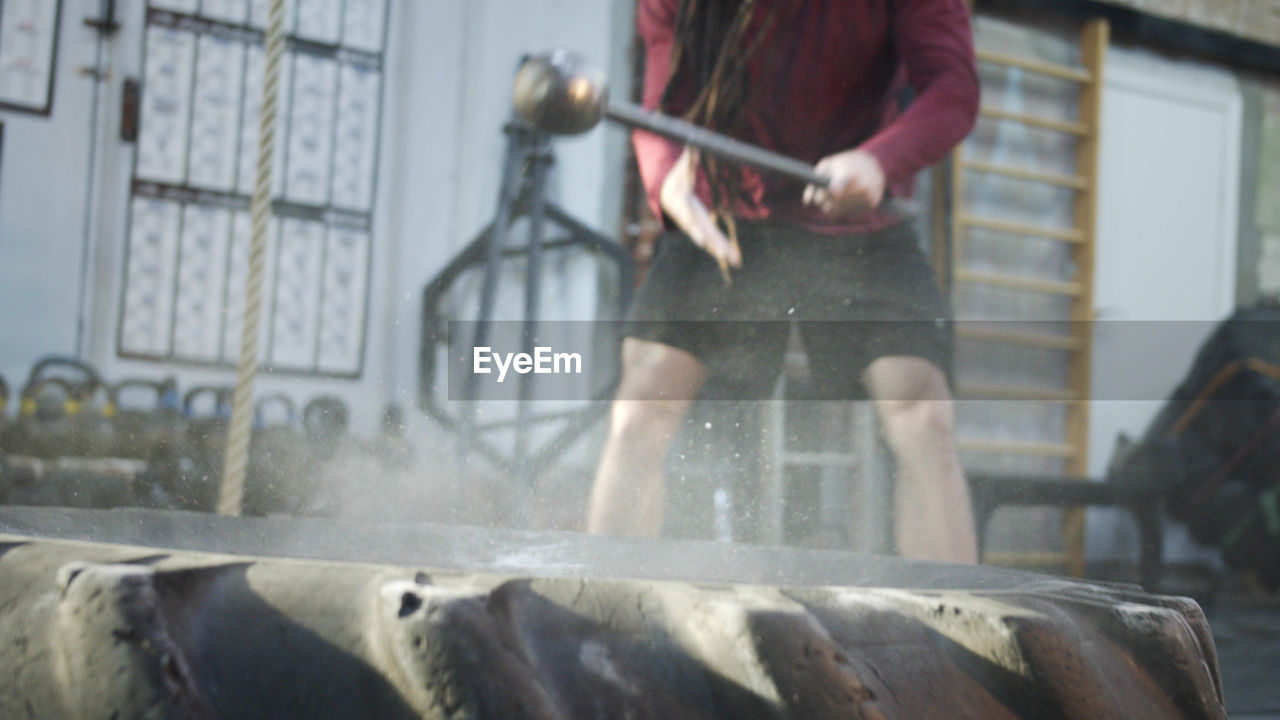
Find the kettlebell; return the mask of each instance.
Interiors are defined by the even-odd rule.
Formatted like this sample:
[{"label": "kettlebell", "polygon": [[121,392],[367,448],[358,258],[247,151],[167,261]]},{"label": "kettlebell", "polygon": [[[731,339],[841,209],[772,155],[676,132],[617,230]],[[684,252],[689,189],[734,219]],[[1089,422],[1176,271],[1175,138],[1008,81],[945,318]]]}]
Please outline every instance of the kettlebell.
[{"label": "kettlebell", "polygon": [[214,386],[199,386],[191,388],[183,397],[182,406],[186,430],[181,434],[182,442],[173,470],[157,480],[168,497],[168,501],[172,506],[182,509],[212,512],[216,510],[226,437],[231,411],[231,388]]},{"label": "kettlebell", "polygon": [[79,395],[74,412],[69,415],[70,429],[73,434],[81,438],[80,457],[112,457],[116,445],[115,430],[116,407],[110,395],[110,386],[97,377],[76,389]]},{"label": "kettlebell", "polygon": [[[297,409],[292,399],[281,393],[261,397],[255,405],[254,428],[251,439],[244,498],[244,513],[250,515],[264,515],[276,513],[297,514],[302,513],[309,504],[311,483],[306,445],[299,430]],[[272,409],[284,412],[278,419],[271,420]]]},{"label": "kettlebell", "polygon": [[380,433],[374,442],[375,451],[384,469],[402,471],[409,469],[413,463],[412,451],[404,435],[405,422],[403,409],[399,404],[390,403],[384,409],[380,425]]},{"label": "kettlebell", "polygon": [[312,399],[304,406],[302,416],[302,425],[307,439],[312,446],[315,453],[319,455],[332,454],[336,449],[338,442],[346,433],[349,422],[350,414],[348,406],[340,397],[333,395],[324,395]]},{"label": "kettlebell", "polygon": [[[23,389],[23,409],[30,410],[27,416],[32,419],[26,439],[35,450],[31,454],[46,458],[66,456],[83,457],[102,453],[110,441],[110,415],[114,409],[104,400],[95,405],[94,400],[103,397],[104,384],[98,373],[91,365],[75,358],[63,356],[45,356],[33,365]],[[60,396],[60,409],[54,406],[59,400],[54,398],[39,399],[48,395],[50,391]],[[36,403],[39,407],[28,407],[28,403]]]},{"label": "kettlebell", "polygon": [[80,402],[77,385],[63,378],[45,378],[36,383],[25,385],[20,395],[18,418],[6,431],[3,446],[4,451],[11,454],[45,458],[79,454],[81,450],[80,438],[71,431],[70,415],[78,411]]},{"label": "kettlebell", "polygon": [[32,386],[47,378],[71,375],[67,379],[86,386],[97,386],[103,384],[101,377],[95,368],[89,364],[76,358],[65,356],[46,356],[37,361],[32,367],[25,385]]},{"label": "kettlebell", "polygon": [[[139,459],[153,461],[181,442],[184,425],[184,419],[177,397],[176,384],[173,378],[160,381],[132,378],[120,381],[110,388],[110,399],[115,409],[114,426],[114,445],[112,453],[115,457]],[[140,393],[150,402],[137,407],[129,398]]]}]

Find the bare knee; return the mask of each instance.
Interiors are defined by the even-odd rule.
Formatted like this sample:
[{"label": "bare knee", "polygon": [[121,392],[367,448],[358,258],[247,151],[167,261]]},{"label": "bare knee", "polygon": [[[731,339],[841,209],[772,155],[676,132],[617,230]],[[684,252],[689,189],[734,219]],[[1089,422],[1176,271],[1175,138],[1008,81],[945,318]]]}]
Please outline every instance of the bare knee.
[{"label": "bare knee", "polygon": [[623,373],[611,414],[611,439],[646,445],[668,442],[678,428],[703,382],[704,372],[701,363],[687,352],[658,343],[627,338],[623,346]]},{"label": "bare knee", "polygon": [[622,377],[616,397],[621,401],[676,401],[691,402],[700,390],[705,378],[705,373],[702,363],[693,355],[683,350],[660,343],[627,337],[622,344]]},{"label": "bare knee", "polygon": [[610,431],[611,440],[624,443],[637,449],[645,448],[645,452],[665,446],[674,437],[688,409],[688,403],[676,401],[651,401],[619,400],[614,403],[611,416]]},{"label": "bare knee", "polygon": [[879,359],[869,367],[866,378],[877,408],[889,444],[897,451],[919,450],[937,447],[950,447],[955,429],[954,405],[945,377],[937,367],[925,360],[909,357],[888,357]]},{"label": "bare knee", "polygon": [[895,451],[917,451],[924,448],[949,447],[952,442],[955,428],[954,408],[949,400],[931,400],[927,399],[907,400],[883,400],[877,405],[887,441]]}]

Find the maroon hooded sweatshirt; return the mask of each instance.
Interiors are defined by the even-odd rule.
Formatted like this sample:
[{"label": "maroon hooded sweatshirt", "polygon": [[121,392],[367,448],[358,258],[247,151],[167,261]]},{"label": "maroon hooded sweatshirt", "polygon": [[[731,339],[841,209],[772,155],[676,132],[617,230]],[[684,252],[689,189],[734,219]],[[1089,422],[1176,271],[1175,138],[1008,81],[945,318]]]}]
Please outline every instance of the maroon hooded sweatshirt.
[{"label": "maroon hooded sweatshirt", "polygon": [[[787,3],[795,9],[784,10],[763,46],[749,61],[749,98],[744,109],[744,126],[734,137],[810,163],[846,149],[861,148],[877,158],[885,172],[890,193],[909,194],[912,176],[942,158],[971,131],[977,114],[979,92],[968,12],[964,0],[755,0],[755,28],[774,4]],[[884,208],[852,218],[830,218],[802,204],[802,183],[745,167],[737,170],[742,198],[734,207],[736,217],[756,219],[770,218],[800,223],[816,231],[833,234],[872,231],[897,223],[901,219]],[[675,19],[680,0],[638,0],[637,25],[646,47],[643,106],[657,109],[670,75]],[[652,209],[659,218],[658,190],[683,148],[677,143],[640,130],[633,137],[642,180]],[[689,81],[677,78],[671,111],[683,114],[696,95]],[[897,108],[903,89],[909,85],[915,96],[903,112]],[[704,177],[698,187],[704,203],[709,197]]]}]

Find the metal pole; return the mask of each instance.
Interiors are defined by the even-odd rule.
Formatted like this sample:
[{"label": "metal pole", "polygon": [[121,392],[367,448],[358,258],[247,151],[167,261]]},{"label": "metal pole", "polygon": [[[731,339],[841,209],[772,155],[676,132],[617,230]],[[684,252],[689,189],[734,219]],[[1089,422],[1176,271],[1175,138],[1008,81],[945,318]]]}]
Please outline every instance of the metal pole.
[{"label": "metal pole", "polygon": [[[532,354],[536,337],[540,307],[543,232],[545,221],[545,200],[546,180],[552,160],[546,139],[536,133],[531,140],[531,183],[529,201],[530,226],[526,264],[525,305],[522,333],[522,351]],[[524,501],[528,498],[532,482],[532,474],[529,467],[529,437],[530,429],[528,403],[532,400],[532,382],[529,376],[520,375],[515,444],[514,463],[517,486],[515,490],[516,512],[525,518],[528,509]]]},{"label": "metal pole", "polygon": [[[489,231],[485,252],[486,257],[479,309],[470,347],[480,347],[487,345],[495,304],[503,252],[507,243],[516,196],[521,186],[522,165],[527,156],[528,130],[515,121],[510,121],[504,129],[508,137],[495,220]],[[470,452],[475,428],[476,403],[478,392],[478,377],[473,373],[467,373],[464,380],[459,436],[458,454],[460,461],[464,461]]]},{"label": "metal pole", "polygon": [[265,37],[265,65],[255,186],[251,202],[252,225],[242,334],[220,490],[218,513],[224,515],[239,515],[242,510],[245,476],[253,415],[252,401],[253,389],[258,363],[258,345],[261,314],[267,235],[271,214],[270,197],[279,89],[279,68],[284,46],[284,0],[270,0],[268,21]]},{"label": "metal pole", "polygon": [[747,164],[821,187],[827,187],[831,179],[817,173],[812,165],[727,136],[697,125],[631,104],[611,102],[603,112],[606,118],[628,126],[643,129],[723,158]]}]

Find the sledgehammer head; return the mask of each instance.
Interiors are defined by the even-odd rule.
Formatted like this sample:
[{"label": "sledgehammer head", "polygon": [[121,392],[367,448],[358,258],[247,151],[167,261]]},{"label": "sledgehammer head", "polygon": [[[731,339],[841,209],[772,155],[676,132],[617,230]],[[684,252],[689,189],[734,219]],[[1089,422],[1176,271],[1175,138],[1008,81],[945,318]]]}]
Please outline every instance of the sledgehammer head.
[{"label": "sledgehammer head", "polygon": [[593,128],[603,117],[607,103],[608,93],[602,73],[590,66],[581,56],[566,50],[556,50],[548,53],[527,58],[517,71],[513,89],[514,108],[521,117],[542,132],[567,135],[578,134]]}]

